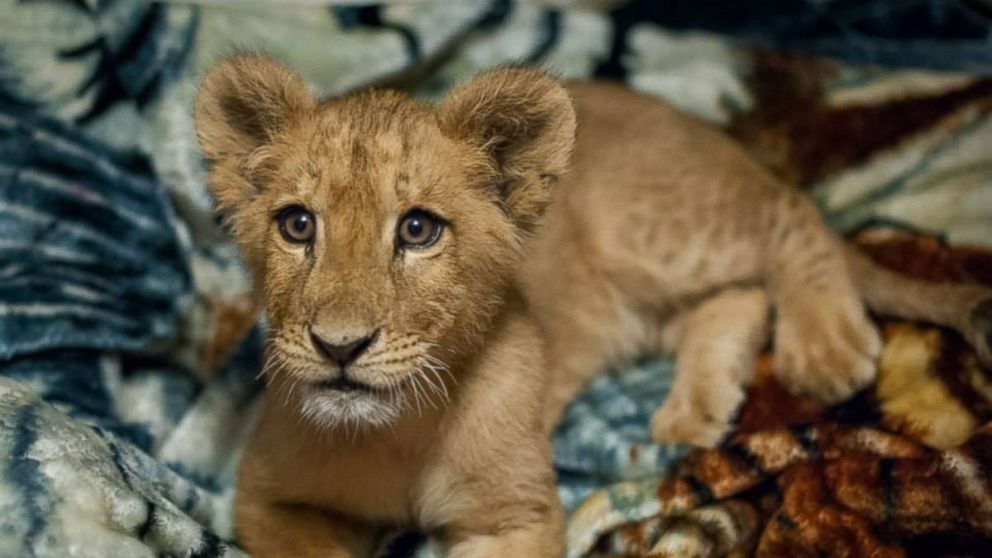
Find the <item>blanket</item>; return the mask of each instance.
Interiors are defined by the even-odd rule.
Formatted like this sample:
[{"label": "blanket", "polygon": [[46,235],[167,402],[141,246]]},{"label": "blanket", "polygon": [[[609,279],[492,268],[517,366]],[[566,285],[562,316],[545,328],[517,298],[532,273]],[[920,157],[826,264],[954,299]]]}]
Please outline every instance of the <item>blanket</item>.
[{"label": "blanket", "polygon": [[[232,529],[233,484],[242,447],[257,417],[263,328],[249,301],[250,280],[213,212],[193,132],[190,108],[196,82],[208,65],[236,49],[264,49],[300,69],[316,90],[331,95],[370,85],[398,87],[430,100],[481,69],[513,60],[541,64],[563,76],[616,78],[726,128],[775,174],[811,192],[829,224],[890,268],[932,280],[992,282],[992,87],[988,5],[969,1],[818,1],[726,4],[604,1],[511,2],[504,0],[371,4],[302,2],[290,8],[269,1],[121,2],[110,0],[5,0],[0,6],[0,556],[242,556]],[[833,409],[791,395],[775,382],[770,354],[758,358],[756,379],[726,444],[708,452],[650,442],[648,416],[667,396],[674,368],[666,355],[651,355],[606,369],[569,408],[553,440],[560,495],[568,511],[568,556],[980,556],[991,542],[992,382],[966,343],[951,331],[877,316],[885,341],[877,384]],[[383,547],[385,556],[438,555],[431,541],[405,533]]]}]

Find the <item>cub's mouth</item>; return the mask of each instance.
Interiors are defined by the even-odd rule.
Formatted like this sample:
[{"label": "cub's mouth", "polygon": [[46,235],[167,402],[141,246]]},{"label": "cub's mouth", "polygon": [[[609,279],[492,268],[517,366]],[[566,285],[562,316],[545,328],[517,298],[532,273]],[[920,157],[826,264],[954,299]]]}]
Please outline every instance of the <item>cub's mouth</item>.
[{"label": "cub's mouth", "polygon": [[[343,428],[347,431],[354,429],[356,431],[369,428],[376,429],[386,427],[396,421],[411,404],[406,391],[407,381],[402,381],[386,386],[376,385],[350,375],[340,375],[332,379],[324,379],[308,382],[298,392],[301,415],[310,422],[321,428]],[[420,410],[420,392],[413,395],[417,410]]]},{"label": "cub's mouth", "polygon": [[332,380],[325,380],[314,383],[313,387],[319,390],[339,391],[346,393],[367,393],[371,394],[382,390],[365,383],[344,377],[340,377]]},{"label": "cub's mouth", "polygon": [[335,428],[339,427],[360,429],[385,427],[398,419],[403,409],[403,402],[401,396],[352,379],[339,378],[307,384],[300,394],[300,412],[305,419],[321,428]]}]

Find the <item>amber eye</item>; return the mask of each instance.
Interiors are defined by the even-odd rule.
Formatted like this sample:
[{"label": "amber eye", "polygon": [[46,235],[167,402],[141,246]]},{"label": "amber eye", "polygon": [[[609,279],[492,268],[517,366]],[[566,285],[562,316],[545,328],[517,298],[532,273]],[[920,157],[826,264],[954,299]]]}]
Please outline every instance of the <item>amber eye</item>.
[{"label": "amber eye", "polygon": [[307,243],[311,241],[315,233],[316,227],[316,221],[314,215],[301,206],[295,205],[282,209],[276,216],[280,232],[287,241],[293,243]]},{"label": "amber eye", "polygon": [[407,249],[423,249],[434,245],[440,237],[444,226],[442,221],[437,217],[426,211],[419,209],[409,211],[400,221],[397,236],[400,247]]}]

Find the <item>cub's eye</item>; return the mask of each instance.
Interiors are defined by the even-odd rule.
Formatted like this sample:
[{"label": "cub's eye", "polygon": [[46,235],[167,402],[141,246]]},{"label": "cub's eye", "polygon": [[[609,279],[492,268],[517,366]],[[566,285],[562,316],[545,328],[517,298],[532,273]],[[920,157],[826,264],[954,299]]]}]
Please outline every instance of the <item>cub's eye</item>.
[{"label": "cub's eye", "polygon": [[443,221],[439,218],[424,210],[414,209],[401,218],[397,233],[398,244],[405,249],[425,249],[435,244],[440,237],[444,226]]},{"label": "cub's eye", "polygon": [[315,233],[316,225],[316,221],[314,215],[300,205],[292,205],[281,210],[276,217],[280,232],[286,241],[293,243],[307,243],[311,241]]}]

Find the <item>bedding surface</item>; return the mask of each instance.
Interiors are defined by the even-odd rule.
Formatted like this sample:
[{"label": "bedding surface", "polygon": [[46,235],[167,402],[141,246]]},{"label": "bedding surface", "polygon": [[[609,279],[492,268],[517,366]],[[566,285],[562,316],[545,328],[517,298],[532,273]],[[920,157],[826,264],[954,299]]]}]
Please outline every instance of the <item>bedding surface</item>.
[{"label": "bedding surface", "polygon": [[[564,77],[605,76],[663,98],[726,129],[777,175],[813,193],[829,224],[884,264],[915,277],[992,283],[992,80],[990,5],[980,1],[849,1],[765,2],[729,10],[724,3],[593,2],[513,3],[505,1],[401,2],[382,6],[302,2],[290,9],[273,2],[7,1],[0,4],[0,556],[242,556],[231,528],[233,484],[241,449],[258,413],[263,325],[249,302],[249,280],[212,210],[189,113],[196,82],[208,65],[239,48],[265,50],[293,65],[323,94],[340,94],[368,85],[399,87],[429,99],[484,68],[514,60],[543,64]],[[980,556],[992,539],[992,379],[960,336],[937,327],[876,317],[886,342],[877,385],[833,409],[788,394],[775,382],[769,353],[757,359],[757,377],[726,446],[710,452],[650,443],[647,420],[669,391],[674,363],[660,354],[607,369],[568,409],[554,439],[560,495],[569,512],[568,556]],[[383,545],[382,556],[436,556],[436,548],[415,534],[399,534]]]}]

